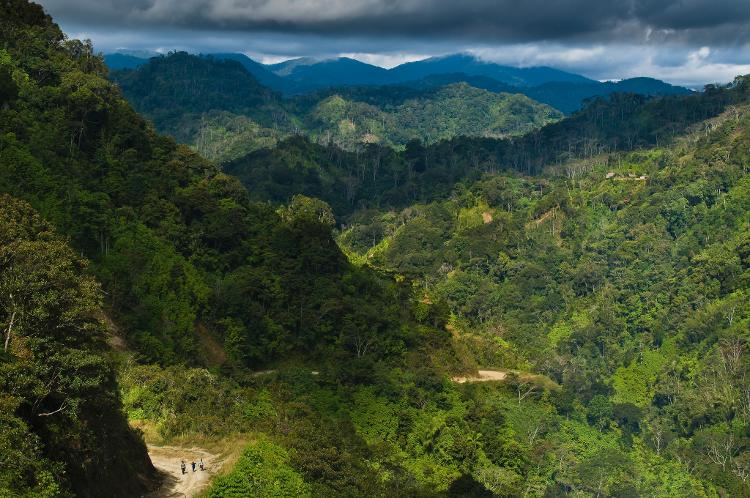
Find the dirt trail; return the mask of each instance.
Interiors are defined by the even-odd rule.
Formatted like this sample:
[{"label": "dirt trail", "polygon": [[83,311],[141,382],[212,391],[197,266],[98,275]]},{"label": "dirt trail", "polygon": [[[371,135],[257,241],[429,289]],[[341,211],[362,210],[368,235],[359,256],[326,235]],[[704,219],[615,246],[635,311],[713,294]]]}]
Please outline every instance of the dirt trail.
[{"label": "dirt trail", "polygon": [[475,382],[496,381],[500,381],[504,380],[507,376],[507,372],[502,371],[488,370],[478,370],[478,376],[457,376],[452,378],[453,381],[457,383]]},{"label": "dirt trail", "polygon": [[[218,456],[200,448],[188,448],[169,446],[156,446],[148,445],[148,452],[153,464],[164,477],[160,488],[147,496],[149,498],[191,498],[196,496],[208,486],[210,480],[218,471],[223,463]],[[182,459],[186,462],[186,473],[182,474],[180,465]],[[201,472],[199,465],[202,457],[205,470]],[[196,471],[192,472],[191,461],[196,461]]]}]

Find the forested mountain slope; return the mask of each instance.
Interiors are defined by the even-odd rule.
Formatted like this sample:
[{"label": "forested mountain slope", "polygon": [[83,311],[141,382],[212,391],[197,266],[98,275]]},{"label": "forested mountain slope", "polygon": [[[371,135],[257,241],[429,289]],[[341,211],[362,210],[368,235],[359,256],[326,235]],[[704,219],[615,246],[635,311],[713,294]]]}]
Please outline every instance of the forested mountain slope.
[{"label": "forested mountain slope", "polygon": [[2,451],[2,468],[0,472],[0,493],[4,496],[69,496],[70,490],[80,497],[118,496],[127,497],[143,494],[156,476],[140,436],[130,429],[123,413],[113,363],[109,357],[102,317],[102,291],[86,270],[86,264],[66,242],[24,202],[0,193],[0,322],[3,332],[3,348],[0,352],[0,447]]},{"label": "forested mountain slope", "polygon": [[280,104],[279,95],[260,84],[239,62],[194,56],[179,51],[166,57],[153,57],[148,63],[133,70],[116,72],[116,80],[136,110],[152,119],[160,131],[167,132],[181,142],[193,143],[202,131],[202,120],[207,113],[224,111],[236,115],[242,115],[266,127],[289,129],[288,120]]},{"label": "forested mountain slope", "polygon": [[[424,280],[426,300],[447,302],[458,327],[472,332],[481,342],[482,363],[489,366],[528,362],[563,386],[555,410],[600,431],[598,443],[588,439],[585,455],[598,455],[598,463],[560,455],[561,466],[553,475],[558,493],[582,492],[614,496],[750,496],[747,478],[750,459],[750,414],[746,378],[750,369],[747,292],[750,285],[750,175],[750,80],[741,77],[730,91],[735,105],[668,146],[627,153],[603,153],[548,168],[543,176],[489,175],[467,187],[457,188],[450,199],[391,212],[363,212],[340,237],[341,243],[370,264]],[[636,483],[645,476],[643,464],[664,476],[657,488],[646,490]],[[543,438],[558,438],[567,431],[564,424],[542,427]],[[683,488],[688,475],[711,485],[700,490]]]},{"label": "forested mountain slope", "polygon": [[520,95],[500,94],[460,84],[420,91],[387,87],[369,87],[324,91],[286,100],[264,87],[235,60],[192,56],[185,53],[174,53],[166,57],[152,58],[149,63],[134,70],[114,72],[113,77],[135,108],[153,120],[158,130],[194,146],[208,157],[220,160],[231,159],[258,148],[272,146],[280,139],[294,133],[307,135],[314,141],[353,150],[369,143],[401,147],[413,138],[429,143],[462,135],[496,137],[519,135],[562,117],[559,112]]},{"label": "forested mountain slope", "polygon": [[[68,496],[71,491],[80,496],[131,496],[144,488],[152,471],[140,440],[125,427],[100,322],[101,295],[92,277],[100,280],[106,299],[103,306],[136,361],[161,365],[208,365],[241,375],[280,359],[297,358],[332,365],[331,376],[351,382],[373,376],[372,364],[401,364],[408,350],[417,355],[423,337],[435,338],[437,350],[447,345],[448,333],[413,317],[409,287],[349,263],[331,237],[332,214],[324,202],[297,196],[282,209],[249,201],[245,188],[194,153],[155,133],[120,96],[117,88],[107,81],[105,67],[88,44],[66,39],[39,7],[21,0],[0,2],[0,192],[27,201],[70,242],[75,254],[49,232],[49,225],[35,217],[27,205],[2,196],[3,221],[0,324],[9,340],[0,361],[4,373],[2,416],[3,451],[2,484],[5,494]],[[88,269],[75,253],[91,260]],[[242,427],[242,420],[229,420],[233,427]]]},{"label": "forested mountain slope", "polygon": [[[541,174],[546,166],[562,164],[572,159],[589,159],[606,152],[628,151],[646,147],[668,144],[691,126],[717,115],[728,107],[746,99],[740,87],[726,89],[710,88],[700,94],[654,98],[628,94],[599,99],[570,117],[519,137],[501,139],[461,137],[427,146],[415,141],[409,142],[403,151],[371,145],[356,153],[344,151],[336,147],[316,145],[301,137],[294,137],[281,142],[276,148],[259,150],[225,164],[224,169],[251,187],[251,196],[256,199],[284,202],[297,192],[318,197],[329,203],[340,218],[358,209],[403,207],[413,203],[426,202],[447,197],[457,182],[477,180],[483,173],[521,172],[527,174]],[[572,162],[570,174],[576,176],[579,165]],[[389,94],[389,98],[397,100],[399,95]]]},{"label": "forested mountain slope", "polygon": [[333,144],[351,151],[365,142],[398,147],[416,139],[428,144],[460,136],[501,137],[521,135],[561,118],[561,114],[553,109],[518,94],[494,93],[459,83],[428,91],[423,91],[397,104],[382,101],[380,95],[385,93],[385,99],[390,99],[390,87],[358,92],[369,101],[364,103],[356,98],[347,97],[347,88],[340,92],[325,92],[330,95],[318,94],[320,98],[304,115],[309,135],[313,141]]}]

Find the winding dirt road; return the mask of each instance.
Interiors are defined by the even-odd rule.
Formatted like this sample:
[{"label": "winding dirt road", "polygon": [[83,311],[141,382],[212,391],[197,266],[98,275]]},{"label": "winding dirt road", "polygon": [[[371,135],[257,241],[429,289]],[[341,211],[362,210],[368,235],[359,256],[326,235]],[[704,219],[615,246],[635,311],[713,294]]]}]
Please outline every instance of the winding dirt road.
[{"label": "winding dirt road", "polygon": [[[222,463],[217,456],[201,448],[186,448],[171,446],[156,446],[148,445],[148,451],[153,464],[164,477],[160,488],[147,496],[149,498],[191,498],[197,495],[207,487],[211,478],[220,468]],[[187,465],[186,473],[182,474],[180,465],[183,459]],[[202,457],[205,470],[201,472],[199,465]],[[191,461],[196,461],[196,471],[192,472]]]},{"label": "winding dirt road", "polygon": [[478,376],[457,376],[452,378],[453,381],[457,383],[475,382],[496,381],[503,381],[507,376],[507,372],[502,371],[488,370],[478,370]]}]

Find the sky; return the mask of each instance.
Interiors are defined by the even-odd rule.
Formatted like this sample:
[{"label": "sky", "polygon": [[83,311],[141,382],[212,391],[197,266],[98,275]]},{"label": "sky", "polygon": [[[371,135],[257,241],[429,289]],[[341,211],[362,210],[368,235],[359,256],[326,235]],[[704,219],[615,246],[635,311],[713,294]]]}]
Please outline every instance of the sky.
[{"label": "sky", "polygon": [[38,0],[71,38],[90,38],[98,50],[109,53],[119,49],[156,51],[183,50],[191,52],[242,52],[262,62],[275,62],[299,56],[327,57],[346,56],[385,67],[428,57],[457,53],[471,53],[483,59],[516,66],[553,66],[600,80],[647,76],[693,87],[715,82],[729,82],[738,74],[750,74],[750,0],[319,0]]}]

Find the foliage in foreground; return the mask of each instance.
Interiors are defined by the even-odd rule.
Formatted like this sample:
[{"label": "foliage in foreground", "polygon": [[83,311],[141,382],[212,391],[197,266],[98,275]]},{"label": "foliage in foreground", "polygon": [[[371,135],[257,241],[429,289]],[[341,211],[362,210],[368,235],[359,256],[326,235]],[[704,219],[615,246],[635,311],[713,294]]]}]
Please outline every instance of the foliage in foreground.
[{"label": "foliage in foreground", "polygon": [[112,363],[108,359],[104,328],[98,317],[102,314],[100,288],[91,277],[85,275],[85,264],[55,231],[25,203],[0,194],[0,328],[3,332],[3,346],[0,352],[0,464],[0,496],[66,496],[97,497],[117,489],[115,496],[130,496],[144,492],[153,473],[143,442],[128,426],[122,411]]}]

